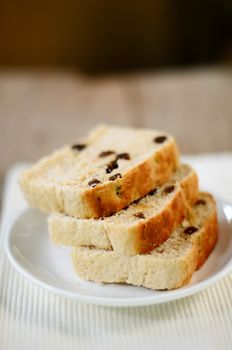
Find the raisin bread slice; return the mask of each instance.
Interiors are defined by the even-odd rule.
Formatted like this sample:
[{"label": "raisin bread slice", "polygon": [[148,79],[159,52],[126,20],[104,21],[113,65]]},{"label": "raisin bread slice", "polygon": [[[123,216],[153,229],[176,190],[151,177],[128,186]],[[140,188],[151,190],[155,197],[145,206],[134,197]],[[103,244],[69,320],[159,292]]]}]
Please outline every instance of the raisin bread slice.
[{"label": "raisin bread slice", "polygon": [[179,166],[179,154],[175,141],[172,136],[160,131],[141,129],[135,129],[123,127],[107,127],[103,126],[92,132],[87,139],[71,146],[67,146],[40,161],[30,169],[25,171],[19,179],[26,199],[30,205],[47,212],[59,212],[84,218],[97,218],[109,215],[127,206],[133,201],[142,197],[152,190],[155,186],[163,184]]},{"label": "raisin bread slice", "polygon": [[199,268],[205,261],[215,246],[217,239],[217,216],[215,203],[213,197],[209,194],[201,193],[198,200],[193,208],[193,214],[188,220],[184,220],[172,233],[170,237],[160,246],[150,253],[143,255],[125,256],[113,251],[100,250],[88,247],[75,247],[72,255],[73,265],[78,275],[85,280],[90,280],[98,282],[117,283],[125,283],[148,288],[160,290],[178,288],[189,282],[195,270]]},{"label": "raisin bread slice", "polygon": [[168,182],[154,190],[140,200],[132,204],[126,209],[119,212],[111,216],[99,219],[83,219],[64,215],[57,213],[51,214],[48,220],[50,235],[54,243],[63,245],[76,246],[74,245],[94,246],[101,249],[112,249],[122,254],[128,255],[132,255],[149,252],[162,243],[168,238],[172,231],[186,216],[189,204],[193,205],[197,199],[198,193],[198,179],[194,170],[189,165],[181,165]]}]

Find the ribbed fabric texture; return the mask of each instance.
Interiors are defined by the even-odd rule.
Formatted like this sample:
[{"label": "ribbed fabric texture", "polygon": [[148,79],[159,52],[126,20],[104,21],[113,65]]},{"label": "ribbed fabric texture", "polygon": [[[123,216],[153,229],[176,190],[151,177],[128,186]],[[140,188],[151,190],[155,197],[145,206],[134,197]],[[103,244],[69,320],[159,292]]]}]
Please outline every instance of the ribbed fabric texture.
[{"label": "ribbed fabric texture", "polygon": [[115,308],[96,306],[81,303],[52,294],[30,283],[12,267],[4,252],[4,237],[12,221],[24,207],[19,189],[16,185],[16,180],[23,166],[17,166],[8,175],[5,188],[4,209],[2,216],[2,223],[0,257],[0,350],[45,349],[51,350],[94,349],[98,350],[125,349],[205,349],[216,350],[232,349],[232,272],[213,286],[195,295],[180,300],[158,305],[132,308]]}]

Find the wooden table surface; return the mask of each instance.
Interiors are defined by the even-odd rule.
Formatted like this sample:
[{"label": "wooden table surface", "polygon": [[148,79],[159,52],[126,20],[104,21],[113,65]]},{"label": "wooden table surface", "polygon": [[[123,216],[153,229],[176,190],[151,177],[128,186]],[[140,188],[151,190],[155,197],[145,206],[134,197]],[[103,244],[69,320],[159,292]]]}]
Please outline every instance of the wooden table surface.
[{"label": "wooden table surface", "polygon": [[232,150],[232,70],[225,70],[221,68],[212,68],[158,73],[153,72],[120,76],[91,78],[84,76],[72,71],[0,72],[0,114],[1,128],[0,147],[1,151],[0,164],[0,171],[1,177],[9,167],[18,161],[32,161],[70,140],[78,137],[97,124],[102,122],[141,127],[148,127],[167,130],[175,135],[182,152],[188,153]]}]

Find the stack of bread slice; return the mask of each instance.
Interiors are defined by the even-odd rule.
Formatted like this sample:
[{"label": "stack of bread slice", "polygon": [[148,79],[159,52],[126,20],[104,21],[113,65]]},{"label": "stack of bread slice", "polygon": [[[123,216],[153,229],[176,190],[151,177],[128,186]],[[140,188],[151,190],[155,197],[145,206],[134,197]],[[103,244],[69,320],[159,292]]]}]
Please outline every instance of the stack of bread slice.
[{"label": "stack of bread slice", "polygon": [[166,133],[153,130],[101,126],[89,134],[87,138],[66,146],[40,161],[21,175],[20,183],[29,205],[49,213],[48,221],[49,231],[53,242],[59,245],[73,246],[72,259],[75,271],[82,279],[110,283],[126,283],[161,290],[181,287],[191,279],[192,275],[205,261],[215,246],[217,239],[217,217],[215,201],[209,193],[199,193],[197,173],[188,165],[179,163],[179,152],[174,138]]}]

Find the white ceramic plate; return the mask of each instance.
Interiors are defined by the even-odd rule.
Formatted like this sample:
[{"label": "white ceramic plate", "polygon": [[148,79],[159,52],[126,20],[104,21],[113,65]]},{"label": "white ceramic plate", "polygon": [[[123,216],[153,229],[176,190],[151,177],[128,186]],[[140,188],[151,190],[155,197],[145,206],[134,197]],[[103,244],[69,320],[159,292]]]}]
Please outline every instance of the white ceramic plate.
[{"label": "white ceramic plate", "polygon": [[80,280],[73,270],[69,256],[70,249],[54,246],[51,242],[48,233],[46,219],[46,215],[34,209],[28,209],[18,217],[7,237],[6,248],[9,258],[16,268],[31,281],[42,287],[55,293],[81,301],[94,304],[113,306],[135,306],[161,303],[177,299],[196,293],[213,284],[225,275],[232,267],[232,231],[230,226],[232,219],[232,207],[220,201],[217,201],[220,228],[218,244],[210,257],[201,269],[194,274],[190,283],[186,286],[176,290],[170,291],[154,291],[139,287],[125,285],[107,284],[100,284]]}]

